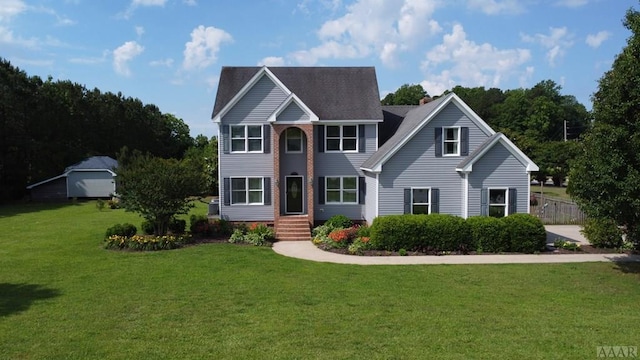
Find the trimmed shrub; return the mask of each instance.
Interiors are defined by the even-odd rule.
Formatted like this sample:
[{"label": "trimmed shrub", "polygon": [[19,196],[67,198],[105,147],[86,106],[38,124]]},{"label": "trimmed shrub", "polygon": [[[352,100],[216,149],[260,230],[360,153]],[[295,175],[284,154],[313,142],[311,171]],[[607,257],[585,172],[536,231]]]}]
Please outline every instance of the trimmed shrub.
[{"label": "trimmed shrub", "polygon": [[168,250],[182,247],[183,246],[192,242],[192,237],[183,235],[149,236],[135,235],[131,236],[111,235],[105,239],[104,247],[108,249],[127,249],[139,251],[147,251]]},{"label": "trimmed shrub", "polygon": [[505,223],[502,218],[497,218],[485,216],[475,216],[467,219],[466,222],[469,228],[471,243],[471,248],[479,252],[504,252],[510,250],[510,243]]},{"label": "trimmed shrub", "polygon": [[375,218],[371,226],[370,233],[370,243],[372,248],[378,250],[396,251],[402,248],[415,250],[418,246],[420,238],[423,232],[420,225],[420,215],[394,215],[380,216]]},{"label": "trimmed shrub", "polygon": [[583,230],[580,230],[590,243],[592,246],[602,248],[619,248],[623,246],[622,230],[617,226],[613,220],[602,218],[591,218],[586,221]]},{"label": "trimmed shrub", "polygon": [[108,228],[105,234],[105,239],[115,235],[118,236],[130,237],[135,235],[137,232],[137,228],[133,224],[127,223],[122,224],[118,224],[111,226],[113,227]]},{"label": "trimmed shrub", "polygon": [[468,226],[463,218],[457,216],[446,214],[430,214],[425,216],[424,223],[426,227],[422,239],[421,250],[426,251],[432,250],[435,251],[461,251],[465,252],[470,250],[471,246],[470,237]]},{"label": "trimmed shrub", "polygon": [[546,245],[546,231],[543,224],[540,219],[532,215],[519,213],[521,214],[513,214],[501,219],[506,225],[507,236],[509,240],[509,251],[527,253],[532,253],[544,250]]},{"label": "trimmed shrub", "polygon": [[186,221],[182,219],[172,218],[168,225],[168,228],[171,233],[176,234],[184,234],[186,227]]},{"label": "trimmed shrub", "polygon": [[154,233],[154,227],[153,223],[147,220],[146,220],[141,223],[141,228],[144,233],[148,235],[153,235]]},{"label": "trimmed shrub", "polygon": [[329,226],[333,229],[344,228],[349,228],[353,226],[353,222],[347,217],[344,215],[335,215],[331,217],[324,224]]},{"label": "trimmed shrub", "polygon": [[370,228],[368,225],[364,224],[362,225],[360,225],[357,229],[357,236],[360,237],[370,237]]},{"label": "trimmed shrub", "polygon": [[190,218],[190,227],[189,229],[192,234],[205,235],[208,229],[208,223],[209,221],[207,216],[205,215],[191,215]]}]

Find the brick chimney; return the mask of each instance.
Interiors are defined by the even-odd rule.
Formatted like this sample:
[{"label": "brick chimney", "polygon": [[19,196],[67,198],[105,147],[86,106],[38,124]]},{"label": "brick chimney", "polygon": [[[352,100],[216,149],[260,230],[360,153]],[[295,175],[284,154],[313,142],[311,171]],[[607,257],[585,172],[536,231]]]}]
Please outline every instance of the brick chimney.
[{"label": "brick chimney", "polygon": [[430,98],[432,97],[426,96],[419,100],[419,105],[425,105],[425,104],[430,102],[434,99]]}]

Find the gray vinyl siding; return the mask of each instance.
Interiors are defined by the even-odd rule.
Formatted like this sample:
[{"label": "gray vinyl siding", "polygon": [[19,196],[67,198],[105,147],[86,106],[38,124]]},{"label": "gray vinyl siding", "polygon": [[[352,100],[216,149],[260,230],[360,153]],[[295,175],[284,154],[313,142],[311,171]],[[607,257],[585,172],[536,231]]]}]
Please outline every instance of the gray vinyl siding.
[{"label": "gray vinyl siding", "polygon": [[489,137],[454,104],[449,104],[408,142],[390,159],[385,163],[379,176],[379,215],[402,214],[404,210],[404,188],[419,187],[427,187],[439,189],[439,212],[459,216],[463,216],[463,199],[462,195],[463,177],[455,170],[457,166],[466,157],[458,156],[451,156],[435,157],[435,147],[434,134],[435,128],[440,127],[460,126],[469,128],[469,148],[471,152]]},{"label": "gray vinyl siding", "polygon": [[526,171],[526,167],[511,154],[501,143],[498,143],[473,165],[473,170],[469,175],[469,216],[475,216],[480,215],[481,193],[482,188],[497,187],[517,189],[517,212],[523,213],[527,213],[529,208],[529,201],[528,197],[529,185],[529,175]]},{"label": "gray vinyl siding", "polygon": [[68,197],[75,198],[73,197],[81,198],[86,197],[91,198],[110,197],[115,191],[115,181],[111,173],[107,171],[72,171],[67,175]]},{"label": "gray vinyl siding", "polygon": [[376,216],[377,190],[378,185],[377,183],[376,174],[365,172],[366,194],[366,198],[364,208],[364,218],[370,226],[373,220]]},{"label": "gray vinyl siding", "polygon": [[293,102],[288,105],[286,109],[280,113],[275,122],[309,122],[310,118],[298,105]]},{"label": "gray vinyl siding", "polygon": [[[286,98],[286,94],[267,77],[263,76],[221,120],[220,129],[224,125],[257,124],[266,124],[269,117]],[[268,153],[225,153],[220,150],[220,183],[222,184],[224,178],[239,177],[273,177],[274,170],[273,161],[273,149]],[[221,191],[220,196],[221,217],[231,221],[273,221],[274,205],[235,205],[225,206],[224,191]],[[275,181],[271,180],[271,194],[273,194]],[[272,132],[269,138],[273,139]],[[223,138],[229,134],[223,134]]]},{"label": "gray vinyl siding", "polygon": [[[288,176],[296,174],[303,177],[303,184],[307,183],[307,166],[306,151],[307,141],[304,131],[303,134],[303,152],[299,154],[295,153],[286,153],[286,135],[284,131],[280,138],[279,150],[280,158],[280,172],[281,176],[280,181],[281,186],[280,189],[281,192],[280,197],[280,213],[285,215],[286,209],[285,202],[286,204],[286,176]],[[307,189],[305,188],[305,194],[303,197],[303,211],[306,215],[308,207],[306,193]]]},{"label": "gray vinyl siding", "polygon": [[[376,130],[377,124],[365,124],[365,146],[366,152],[362,153],[336,153],[330,152],[319,153],[317,150],[319,144],[315,144],[316,148],[314,156],[314,171],[315,175],[314,184],[314,189],[318,189],[318,177],[335,176],[354,176],[359,177],[364,176],[363,172],[359,169],[363,162],[367,159],[377,150],[376,137]],[[314,212],[316,220],[326,220],[335,215],[344,215],[353,220],[365,220],[365,205],[357,204],[319,204],[318,192],[316,190],[314,203],[315,207]],[[317,138],[318,127],[314,127],[314,134],[316,140]],[[367,186],[367,194],[370,190]],[[370,200],[365,197],[365,201]]]}]

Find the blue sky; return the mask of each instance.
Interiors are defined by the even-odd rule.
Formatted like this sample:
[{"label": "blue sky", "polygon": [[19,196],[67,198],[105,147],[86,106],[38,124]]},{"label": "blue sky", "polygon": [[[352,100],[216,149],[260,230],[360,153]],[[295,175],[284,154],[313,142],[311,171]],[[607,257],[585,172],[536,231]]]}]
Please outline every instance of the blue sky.
[{"label": "blue sky", "polygon": [[156,105],[164,112],[176,115],[188,124],[192,134],[216,135],[217,131],[210,119],[221,66],[376,66],[381,97],[406,83],[423,85],[431,96],[457,85],[495,87],[506,89],[532,86],[541,80],[552,79],[563,87],[563,93],[573,95],[590,110],[590,95],[597,89],[597,81],[610,67],[615,56],[623,48],[630,33],[621,25],[626,9],[640,5],[636,0],[276,0],[250,1],[153,0],[0,0],[0,55],[29,74],[72,81],[103,91],[119,92]]}]

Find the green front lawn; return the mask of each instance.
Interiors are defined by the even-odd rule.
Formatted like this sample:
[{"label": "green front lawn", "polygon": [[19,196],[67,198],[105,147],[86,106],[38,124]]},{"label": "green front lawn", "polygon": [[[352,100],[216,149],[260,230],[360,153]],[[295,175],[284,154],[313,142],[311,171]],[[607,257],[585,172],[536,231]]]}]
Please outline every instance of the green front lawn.
[{"label": "green front lawn", "polygon": [[[107,251],[100,245],[105,228],[115,223],[128,221],[138,226],[141,220],[137,215],[119,210],[98,211],[93,202],[74,205],[31,205],[0,207],[0,358],[7,359],[360,359],[418,358],[423,359],[595,359],[597,345],[640,345],[640,266],[603,263],[531,265],[356,266],[310,262],[278,256],[271,249],[227,244],[205,244],[176,250],[145,253]],[[199,204],[199,213],[206,213],[205,204]]]}]

